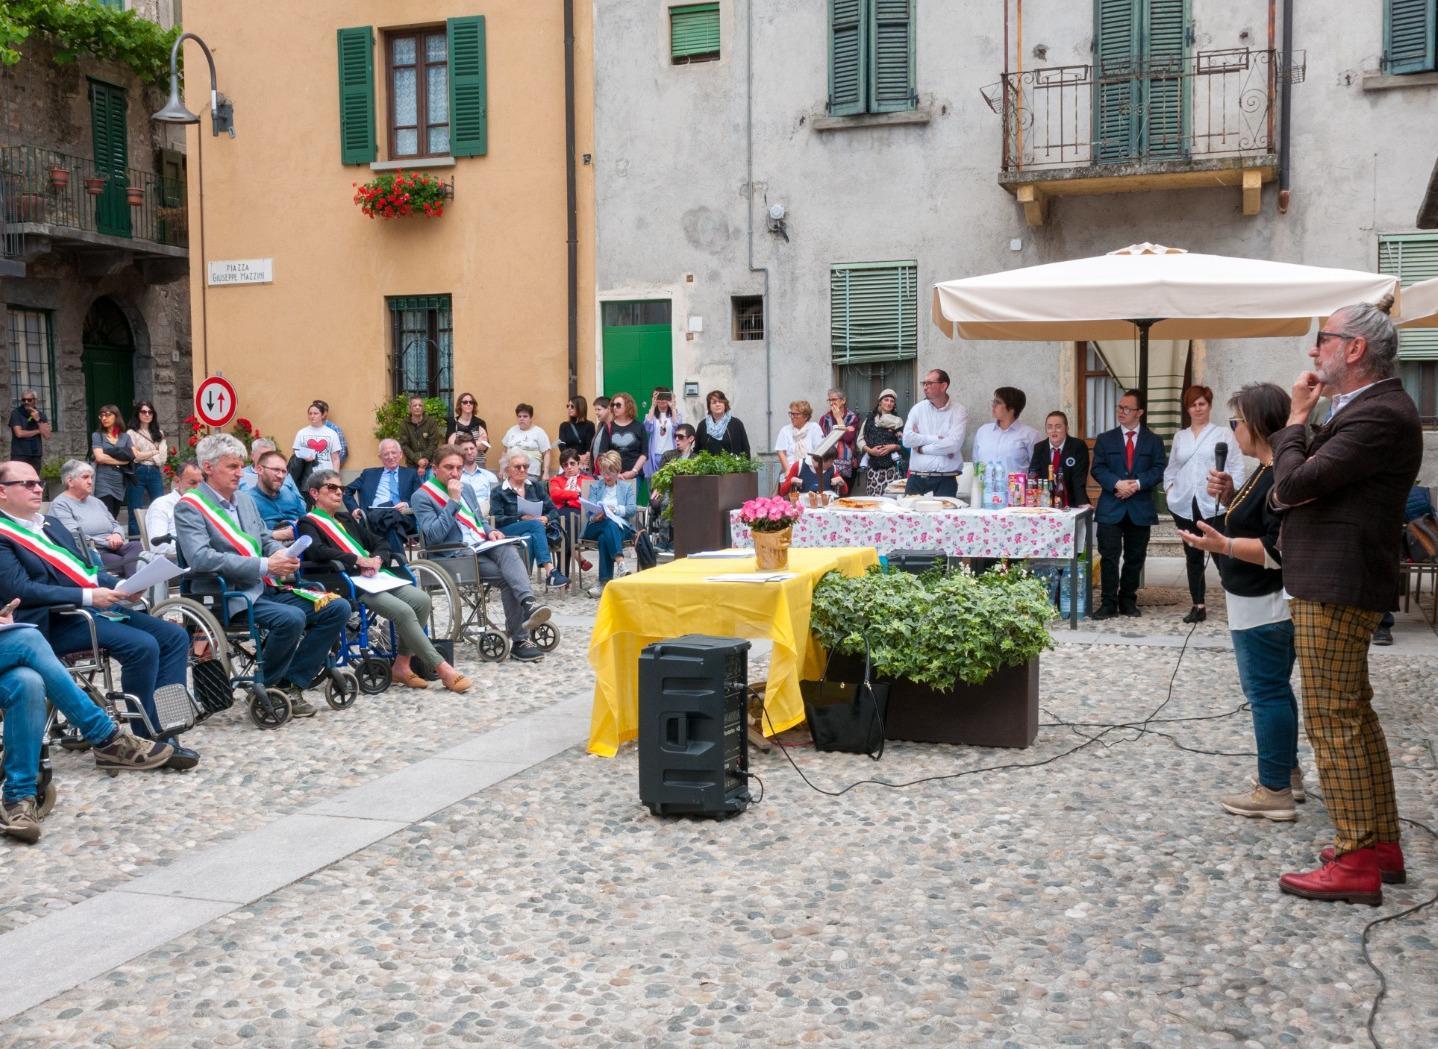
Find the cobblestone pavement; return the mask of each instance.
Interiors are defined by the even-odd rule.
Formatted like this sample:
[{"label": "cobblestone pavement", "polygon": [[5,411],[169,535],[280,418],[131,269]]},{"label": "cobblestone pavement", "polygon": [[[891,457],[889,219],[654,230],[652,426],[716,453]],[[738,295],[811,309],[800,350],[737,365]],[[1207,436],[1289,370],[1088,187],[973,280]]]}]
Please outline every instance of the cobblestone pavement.
[{"label": "cobblestone pavement", "polygon": [[[1421,830],[1405,834],[1410,883],[1386,888],[1383,908],[1307,903],[1277,893],[1279,872],[1309,865],[1332,831],[1317,799],[1292,824],[1228,817],[1215,798],[1243,786],[1253,767],[1249,714],[1155,725],[1155,733],[1117,732],[1064,757],[1099,729],[1056,722],[1140,722],[1163,702],[1182,638],[1181,607],[1132,620],[1088,625],[1042,659],[1044,729],[1026,752],[892,743],[881,761],[812,751],[797,731],[787,752],[816,785],[830,790],[873,776],[895,783],[1014,763],[1028,765],[893,790],[868,784],[831,798],[807,788],[780,749],[754,758],[765,799],[728,822],[653,818],[638,804],[634,748],[606,761],[575,747],[0,1024],[0,1043],[20,1049],[85,1044],[160,1046],[738,1045],[993,1046],[1326,1046],[1366,1044],[1364,1026],[1378,982],[1360,958],[1362,926],[1433,894],[1438,848]],[[38,847],[0,849],[12,925],[366,778],[587,686],[582,627],[569,626],[560,653],[536,667],[502,667],[470,698],[378,699],[271,734],[241,724],[206,730],[209,774],[107,781],[76,767],[62,771],[63,801]],[[1404,814],[1431,822],[1437,798],[1432,632],[1414,622],[1399,622],[1416,655],[1380,651],[1372,663]],[[1375,928],[1371,948],[1389,983],[1375,1031],[1388,1049],[1438,1044],[1438,954],[1432,909]],[[1187,651],[1161,718],[1223,716],[1241,703],[1231,652],[1200,646]],[[1221,646],[1224,631],[1210,621],[1193,634]],[[574,615],[594,607],[566,599]]]}]

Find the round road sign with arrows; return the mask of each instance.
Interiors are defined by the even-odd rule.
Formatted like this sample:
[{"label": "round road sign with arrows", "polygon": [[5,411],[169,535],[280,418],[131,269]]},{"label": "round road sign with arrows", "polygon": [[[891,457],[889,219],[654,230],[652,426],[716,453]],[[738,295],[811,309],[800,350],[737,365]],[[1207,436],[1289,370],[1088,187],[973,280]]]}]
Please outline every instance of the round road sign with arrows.
[{"label": "round road sign with arrows", "polygon": [[234,416],[237,409],[237,400],[233,386],[226,379],[216,376],[206,377],[196,389],[194,402],[196,415],[201,422],[212,427],[224,427]]}]

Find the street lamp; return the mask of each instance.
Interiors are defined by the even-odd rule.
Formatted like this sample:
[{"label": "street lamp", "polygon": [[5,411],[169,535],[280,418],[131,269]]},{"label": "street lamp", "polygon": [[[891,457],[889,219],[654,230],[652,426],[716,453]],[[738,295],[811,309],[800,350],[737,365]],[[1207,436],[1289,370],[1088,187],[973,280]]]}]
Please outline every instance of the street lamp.
[{"label": "street lamp", "polygon": [[208,64],[210,76],[210,105],[212,121],[212,135],[217,136],[223,131],[234,137],[233,106],[229,99],[218,92],[216,69],[210,49],[198,35],[186,31],[178,37],[173,44],[170,59],[170,86],[169,97],[165,106],[152,116],[152,120],[163,123],[184,125],[200,123],[200,117],[187,109],[179,95],[177,63],[180,48],[185,39],[192,39],[202,48]]}]

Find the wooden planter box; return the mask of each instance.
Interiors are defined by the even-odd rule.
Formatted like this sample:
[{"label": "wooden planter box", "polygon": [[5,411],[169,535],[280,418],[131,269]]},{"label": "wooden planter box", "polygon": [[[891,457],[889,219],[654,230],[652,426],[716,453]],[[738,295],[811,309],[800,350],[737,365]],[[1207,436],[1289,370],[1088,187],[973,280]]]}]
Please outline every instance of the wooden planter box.
[{"label": "wooden planter box", "polygon": [[675,477],[672,490],[673,512],[673,543],[676,556],[682,557],[692,553],[725,548],[729,543],[728,520],[729,512],[757,496],[757,474],[752,472],[716,475],[682,475]]},{"label": "wooden planter box", "polygon": [[[1039,717],[1038,698],[1039,660],[1037,656],[1023,666],[1002,668],[981,685],[970,685],[960,682],[952,691],[942,692],[904,680],[891,681],[885,728],[886,739],[976,746],[1027,748],[1036,739]],[[840,655],[834,658],[829,678],[855,682],[862,678],[863,660]]]}]

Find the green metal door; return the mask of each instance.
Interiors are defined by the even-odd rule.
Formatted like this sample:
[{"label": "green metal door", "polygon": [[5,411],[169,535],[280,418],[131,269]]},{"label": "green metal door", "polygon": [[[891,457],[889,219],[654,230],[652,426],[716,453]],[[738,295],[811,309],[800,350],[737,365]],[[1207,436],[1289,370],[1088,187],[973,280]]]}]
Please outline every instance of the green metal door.
[{"label": "green metal door", "polygon": [[83,350],[82,365],[85,384],[87,410],[85,432],[90,434],[98,425],[98,412],[101,405],[112,404],[118,406],[125,417],[122,423],[128,426],[128,415],[134,402],[133,350],[113,347],[86,345]]},{"label": "green metal door", "polygon": [[106,177],[105,188],[99,197],[95,198],[97,230],[101,233],[128,238],[132,233],[130,209],[126,193],[128,160],[126,114],[127,102],[125,92],[116,86],[92,80],[90,86],[93,150],[97,174]]},{"label": "green metal door", "polygon": [[603,303],[603,394],[610,395],[624,390],[634,397],[641,416],[649,410],[654,386],[673,387],[673,339],[671,303],[667,299]]}]

